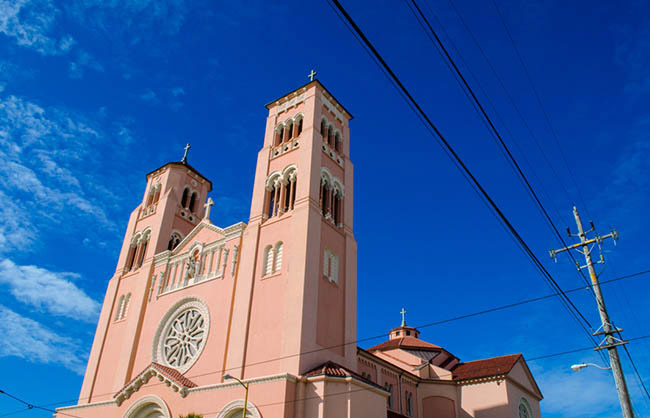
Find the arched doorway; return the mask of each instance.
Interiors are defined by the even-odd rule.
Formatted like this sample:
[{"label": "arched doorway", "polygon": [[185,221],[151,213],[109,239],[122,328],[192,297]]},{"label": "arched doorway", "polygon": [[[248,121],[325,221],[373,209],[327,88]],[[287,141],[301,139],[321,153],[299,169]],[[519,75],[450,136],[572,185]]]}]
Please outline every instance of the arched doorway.
[{"label": "arched doorway", "polygon": [[[236,400],[226,405],[217,416],[217,418],[242,418],[244,407],[244,400]],[[257,408],[249,401],[247,404],[247,411],[246,418],[262,418]]]},{"label": "arched doorway", "polygon": [[168,408],[162,400],[156,396],[145,396],[131,406],[124,415],[124,418],[170,418],[170,414]]}]

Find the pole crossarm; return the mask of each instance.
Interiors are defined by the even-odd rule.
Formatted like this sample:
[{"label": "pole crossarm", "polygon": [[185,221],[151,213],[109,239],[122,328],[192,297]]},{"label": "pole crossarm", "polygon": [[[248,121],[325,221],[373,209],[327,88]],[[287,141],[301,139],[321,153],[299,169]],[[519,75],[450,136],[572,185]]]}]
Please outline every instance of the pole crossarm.
[{"label": "pole crossarm", "polygon": [[580,242],[560,249],[548,251],[552,257],[557,263],[557,254],[573,250],[580,252],[585,258],[586,263],[583,267],[576,261],[576,265],[579,270],[584,268],[588,269],[602,325],[593,335],[604,335],[603,341],[593,350],[607,350],[610,360],[610,364],[616,387],[622,412],[623,418],[633,418],[634,415],[628,390],[617,349],[618,346],[629,343],[613,335],[622,331],[612,326],[605,304],[598,277],[595,271],[594,264],[604,263],[604,259],[601,253],[600,260],[594,263],[591,252],[596,245],[601,246],[605,239],[611,238],[615,244],[619,236],[617,230],[612,230],[609,234],[603,235],[596,233],[593,238],[587,238],[587,234],[596,231],[592,221],[590,231],[584,230],[577,208],[573,207],[573,211],[578,231],[578,235],[572,235],[568,227],[567,232],[570,237],[578,237]]}]

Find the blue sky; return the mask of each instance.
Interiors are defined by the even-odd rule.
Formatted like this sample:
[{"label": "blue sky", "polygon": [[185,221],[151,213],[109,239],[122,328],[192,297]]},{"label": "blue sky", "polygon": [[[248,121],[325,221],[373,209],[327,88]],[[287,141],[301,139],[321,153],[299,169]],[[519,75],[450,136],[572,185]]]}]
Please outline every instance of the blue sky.
[{"label": "blue sky", "polygon": [[[247,220],[256,156],[262,142],[267,102],[305,83],[310,69],[355,117],[351,124],[351,157],[355,165],[355,232],[359,247],[359,338],[382,335],[398,324],[400,308],[407,308],[407,323],[416,326],[548,293],[547,285],[325,2],[249,2],[243,8],[232,2],[168,0],[72,0],[60,3],[48,0],[0,1],[0,230],[0,367],[3,371],[2,389],[37,404],[73,403],[78,394],[106,284],[113,272],[129,213],[141,200],[147,172],[168,161],[181,159],[184,144],[191,141],[190,162],[214,182],[212,221],[223,226]],[[498,1],[561,144],[561,154],[492,3],[453,0],[536,137],[535,142],[448,0],[424,6],[432,22],[457,47],[451,49],[560,228],[572,225],[571,206],[576,203],[587,221],[592,217],[602,234],[616,226],[622,235],[617,247],[606,243],[604,279],[649,269],[649,174],[650,21],[647,1],[628,1],[623,8],[610,2]],[[546,250],[560,245],[404,2],[349,2],[343,3],[563,287],[579,287],[582,281],[566,256],[554,265]],[[518,352],[530,358],[586,346],[590,343],[556,298],[443,325],[422,328],[422,338],[446,348],[464,360]],[[529,363],[545,396],[542,406],[545,417],[619,417],[616,395],[610,375],[591,367],[573,375],[570,364],[600,360],[593,352],[586,351]],[[629,338],[649,334],[648,275],[602,286],[611,315]],[[639,340],[628,345],[643,377],[650,375],[650,340]],[[641,417],[650,415],[650,407],[624,359],[635,408]],[[570,295],[592,324],[599,323],[594,303],[586,291]],[[0,397],[0,412],[22,409],[19,403]],[[24,416],[50,416],[46,412],[29,411]],[[377,339],[360,344],[365,347],[381,342]]]}]

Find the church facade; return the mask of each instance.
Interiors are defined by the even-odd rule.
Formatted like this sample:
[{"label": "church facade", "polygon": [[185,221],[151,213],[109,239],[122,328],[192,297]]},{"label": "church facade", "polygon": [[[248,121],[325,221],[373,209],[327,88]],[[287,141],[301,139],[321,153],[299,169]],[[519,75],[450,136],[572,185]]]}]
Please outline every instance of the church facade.
[{"label": "church facade", "polygon": [[357,348],[357,312],[356,243],[353,231],[353,166],[350,160],[350,114],[316,79],[267,105],[268,113],[263,146],[258,155],[249,222],[222,227],[210,221],[212,183],[187,161],[187,147],[182,161],[169,163],[149,173],[143,199],[131,214],[115,273],[109,281],[77,405],[57,408],[57,417],[176,417],[194,413],[207,417],[240,417],[269,418],[347,417],[364,418],[402,417],[431,418],[539,417],[541,393],[521,354],[463,363],[446,349],[420,340],[418,330],[403,324],[390,331],[388,340],[370,349]]}]

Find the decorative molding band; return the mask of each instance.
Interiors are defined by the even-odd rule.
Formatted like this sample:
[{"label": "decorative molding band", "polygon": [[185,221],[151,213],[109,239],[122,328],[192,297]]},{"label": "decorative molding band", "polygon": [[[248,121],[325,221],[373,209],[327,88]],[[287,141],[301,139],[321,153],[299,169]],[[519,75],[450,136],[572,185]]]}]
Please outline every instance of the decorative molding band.
[{"label": "decorative molding band", "polygon": [[333,104],[330,100],[321,93],[321,102],[326,106],[329,111],[333,113],[340,122],[343,123],[344,119],[343,114],[339,111],[338,106],[337,104]]},{"label": "decorative molding band", "polygon": [[276,115],[281,113],[301,103],[305,100],[305,94],[303,93],[301,94],[296,96],[280,104],[278,104],[277,108]]},{"label": "decorative molding band", "polygon": [[[241,381],[248,384],[261,384],[271,382],[285,380],[294,383],[298,381],[297,377],[288,373],[279,374],[259,377],[258,378],[246,379]],[[227,382],[202,386],[197,387],[188,389],[188,394],[199,392],[226,389],[240,386],[239,382],[233,381],[235,382]]]},{"label": "decorative molding band", "polygon": [[74,405],[73,406],[69,406],[56,408],[57,412],[61,411],[65,411],[88,408],[104,406],[113,406],[113,405],[117,406],[117,402],[114,400],[109,400],[107,401],[103,401],[91,403]]}]

